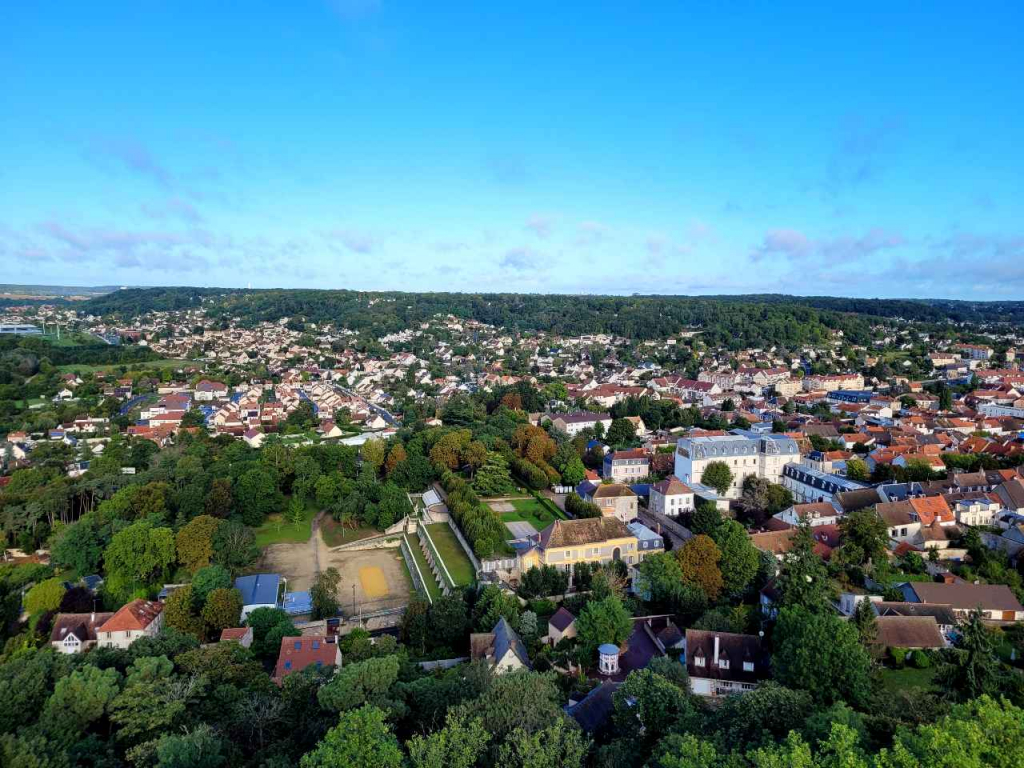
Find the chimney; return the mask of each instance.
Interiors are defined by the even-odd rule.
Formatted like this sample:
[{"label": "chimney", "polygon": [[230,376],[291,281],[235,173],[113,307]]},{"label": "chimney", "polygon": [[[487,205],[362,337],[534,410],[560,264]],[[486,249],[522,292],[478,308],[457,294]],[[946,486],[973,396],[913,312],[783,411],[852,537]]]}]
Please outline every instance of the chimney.
[{"label": "chimney", "polygon": [[714,646],[713,663],[716,667],[718,665],[719,653],[719,636],[716,634],[714,638]]}]

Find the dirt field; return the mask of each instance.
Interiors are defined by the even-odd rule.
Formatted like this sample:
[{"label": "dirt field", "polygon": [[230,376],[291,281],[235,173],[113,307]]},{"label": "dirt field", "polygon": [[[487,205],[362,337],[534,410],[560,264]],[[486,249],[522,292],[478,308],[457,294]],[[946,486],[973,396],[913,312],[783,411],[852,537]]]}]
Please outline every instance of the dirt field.
[{"label": "dirt field", "polygon": [[351,615],[353,611],[353,587],[355,587],[356,613],[360,608],[364,612],[397,607],[407,604],[411,595],[411,581],[398,547],[386,549],[328,553],[323,562],[324,567],[336,567],[341,575],[339,597],[344,615]]},{"label": "dirt field", "polygon": [[287,579],[287,588],[289,592],[306,591],[312,586],[316,571],[316,557],[311,541],[300,543],[281,543],[272,545],[264,549],[258,567],[259,572],[280,574]]}]

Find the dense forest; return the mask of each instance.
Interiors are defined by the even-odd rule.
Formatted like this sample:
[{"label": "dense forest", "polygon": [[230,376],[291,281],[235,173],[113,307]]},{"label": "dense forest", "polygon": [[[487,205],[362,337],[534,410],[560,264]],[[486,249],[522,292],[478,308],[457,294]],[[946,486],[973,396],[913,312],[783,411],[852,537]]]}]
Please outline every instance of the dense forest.
[{"label": "dense forest", "polygon": [[311,323],[334,323],[378,336],[406,329],[440,313],[519,331],[544,331],[567,336],[607,333],[638,339],[661,338],[692,329],[700,329],[708,343],[732,346],[773,344],[792,345],[820,343],[832,332],[839,329],[851,342],[864,343],[870,339],[870,325],[882,317],[925,321],[1024,322],[1024,303],[931,302],[904,300],[861,300],[824,297],[803,298],[776,295],[695,297],[653,296],[586,296],[503,294],[417,293],[304,290],[235,290],[191,288],[126,289],[81,303],[81,310],[95,314],[130,318],[151,311],[172,311],[205,305],[212,317],[239,317],[244,325],[295,317]]}]

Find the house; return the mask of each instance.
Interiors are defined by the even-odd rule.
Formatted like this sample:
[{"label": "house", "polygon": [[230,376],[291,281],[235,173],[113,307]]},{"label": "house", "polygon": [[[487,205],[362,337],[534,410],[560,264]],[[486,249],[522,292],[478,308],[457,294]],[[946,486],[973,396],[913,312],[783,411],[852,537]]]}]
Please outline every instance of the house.
[{"label": "house", "polygon": [[913,582],[900,585],[905,597],[908,602],[949,605],[955,614],[961,618],[969,615],[973,610],[981,608],[983,618],[996,621],[1024,621],[1024,609],[1008,586],[999,584],[976,584],[960,581],[952,583],[926,582]]},{"label": "house", "polygon": [[604,456],[603,467],[603,475],[604,479],[616,482],[636,482],[650,474],[650,456],[642,449],[609,452]]},{"label": "house", "polygon": [[628,565],[638,562],[638,542],[636,536],[616,517],[606,516],[599,518],[590,518],[571,520],[556,520],[539,533],[529,539],[529,547],[518,555],[518,567],[522,572],[534,566],[549,565],[562,568],[570,574],[576,562],[605,563],[621,560]]},{"label": "house", "polygon": [[638,511],[638,496],[628,485],[612,484],[602,484],[595,487],[584,489],[586,494],[584,498],[598,506],[601,510],[603,515],[615,517],[625,524],[637,518]]},{"label": "house", "polygon": [[252,428],[251,428],[243,434],[243,438],[247,445],[257,449],[261,447],[267,437],[262,431]]},{"label": "house", "polygon": [[200,381],[196,385],[194,399],[197,401],[203,401],[207,402],[227,397],[228,391],[227,385],[221,382],[210,381],[205,379]]},{"label": "house", "polygon": [[872,644],[882,649],[898,648],[911,649],[940,649],[946,647],[947,643],[934,617],[924,616],[880,615],[875,619],[876,631]]},{"label": "house", "polygon": [[225,628],[222,632],[220,638],[220,642],[236,642],[245,648],[249,648],[253,641],[253,627],[239,627],[237,628]]},{"label": "house", "polygon": [[480,660],[486,661],[496,674],[523,669],[531,669],[532,667],[524,644],[505,618],[501,616],[491,633],[471,633],[470,638],[470,656],[473,661]]},{"label": "house", "polygon": [[594,429],[599,422],[605,431],[611,426],[612,420],[611,416],[606,413],[580,412],[571,414],[561,414],[554,416],[551,420],[553,426],[573,438],[586,429]]},{"label": "house", "polygon": [[163,625],[163,604],[140,599],[136,599],[123,606],[101,625],[97,629],[97,647],[110,647],[126,649],[136,640],[142,637],[152,637],[158,635]]},{"label": "house", "polygon": [[563,711],[577,722],[581,729],[587,733],[593,733],[601,729],[607,722],[614,711],[614,695],[622,683],[614,680],[604,680],[601,684],[594,688],[582,699],[578,701],[571,699]]},{"label": "house", "polygon": [[790,525],[796,526],[806,522],[812,527],[824,525],[835,525],[841,520],[841,515],[832,504],[824,502],[803,504],[796,504],[778,513],[774,517]]},{"label": "house", "polygon": [[663,537],[640,522],[632,522],[627,525],[628,530],[637,538],[638,546],[637,563],[642,562],[647,556],[660,553],[664,551],[665,542]]},{"label": "house", "polygon": [[650,506],[651,512],[664,514],[672,517],[693,512],[695,508],[695,496],[692,489],[673,475],[671,475],[650,488]]},{"label": "house", "polygon": [[686,629],[684,657],[692,691],[696,694],[711,697],[747,692],[757,687],[758,683],[768,676],[767,655],[763,649],[762,638],[758,636],[691,629]]},{"label": "house", "polygon": [[926,616],[934,619],[941,634],[946,638],[950,638],[958,622],[957,616],[949,605],[877,600],[872,600],[872,605],[877,616],[904,616],[911,617]]},{"label": "house", "polygon": [[702,482],[704,471],[711,462],[725,463],[732,472],[732,482],[724,495],[728,498],[739,498],[744,480],[749,476],[761,477],[777,483],[781,477],[784,465],[799,460],[799,449],[796,441],[789,437],[774,434],[762,435],[741,430],[735,430],[729,434],[695,435],[679,439],[676,446],[674,474],[677,478],[690,486]]},{"label": "house", "polygon": [[114,614],[109,612],[105,613],[60,613],[55,616],[51,633],[50,644],[59,653],[67,654],[83,652],[94,646],[97,642],[97,631],[99,627],[111,618]]},{"label": "house", "polygon": [[1001,505],[989,498],[966,498],[958,500],[955,504],[953,512],[957,523],[961,525],[972,526],[990,526],[1001,509]]},{"label": "house", "polygon": [[273,678],[274,682],[280,685],[284,677],[312,666],[317,668],[338,667],[342,666],[342,655],[336,637],[324,635],[306,635],[299,637],[282,637],[280,650]]},{"label": "house", "polygon": [[831,502],[837,493],[861,490],[865,489],[865,485],[842,476],[819,471],[806,466],[794,463],[789,463],[784,466],[781,478],[781,484],[793,493],[794,497],[801,502],[818,502],[822,501]]},{"label": "house", "polygon": [[243,607],[240,618],[244,621],[250,612],[260,607],[277,608],[280,603],[280,595],[281,577],[276,574],[256,574],[236,578],[234,586],[241,594]]},{"label": "house", "polygon": [[564,607],[560,607],[551,617],[548,622],[548,628],[547,639],[553,646],[563,639],[574,638],[576,634],[575,616]]}]

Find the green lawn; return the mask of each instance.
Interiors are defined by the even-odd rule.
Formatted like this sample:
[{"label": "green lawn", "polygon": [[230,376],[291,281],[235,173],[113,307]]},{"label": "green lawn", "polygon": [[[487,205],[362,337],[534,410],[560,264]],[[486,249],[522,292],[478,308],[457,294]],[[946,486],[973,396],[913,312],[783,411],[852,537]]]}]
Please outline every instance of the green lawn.
[{"label": "green lawn", "polygon": [[914,689],[926,691],[931,689],[936,671],[935,667],[920,669],[909,667],[901,669],[884,668],[881,673],[882,686],[891,691],[908,691]]},{"label": "green lawn", "polygon": [[529,523],[539,531],[545,528],[557,519],[564,519],[564,515],[553,504],[550,506],[536,499],[513,500],[509,502],[515,508],[515,512],[500,513],[501,520],[508,522],[524,521]]},{"label": "green lawn", "polygon": [[122,365],[129,371],[148,370],[156,370],[168,368],[174,369],[191,364],[191,361],[178,359],[158,359],[146,362],[134,362],[129,364],[102,364],[96,365],[74,364],[57,365],[57,369],[63,373],[95,373],[101,371],[118,373]]},{"label": "green lawn", "polygon": [[318,510],[311,504],[307,503],[302,519],[298,524],[286,519],[286,515],[279,513],[271,514],[267,519],[255,532],[255,543],[260,549],[273,544],[289,542],[295,543],[308,541],[312,534],[312,521]]},{"label": "green lawn", "polygon": [[353,527],[347,526],[343,527],[331,517],[325,515],[320,522],[320,530],[324,540],[328,547],[334,547],[382,534],[382,532],[372,527],[357,526]]},{"label": "green lawn", "polygon": [[408,545],[418,566],[424,582],[426,589],[430,596],[431,600],[436,600],[443,595],[424,555],[420,546],[419,538],[417,534],[408,535],[408,533],[405,538]]},{"label": "green lawn", "polygon": [[436,523],[426,526],[433,543],[453,580],[456,586],[465,586],[475,583],[475,571],[473,565],[466,555],[455,535],[446,523]]}]

